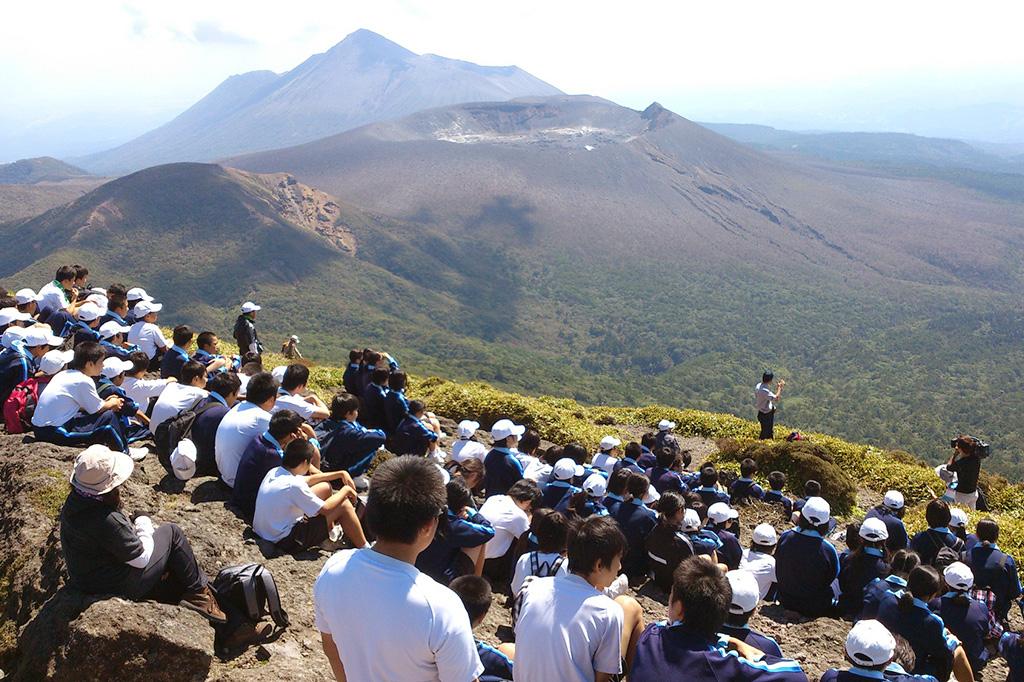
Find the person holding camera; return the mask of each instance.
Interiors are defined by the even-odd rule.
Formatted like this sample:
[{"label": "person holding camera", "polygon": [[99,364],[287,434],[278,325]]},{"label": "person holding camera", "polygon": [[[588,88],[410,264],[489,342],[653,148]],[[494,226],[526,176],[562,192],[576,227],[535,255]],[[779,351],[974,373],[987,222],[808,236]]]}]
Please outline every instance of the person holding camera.
[{"label": "person holding camera", "polygon": [[774,419],[777,403],[786,382],[781,378],[778,382],[776,391],[772,392],[771,388],[774,381],[774,375],[770,370],[766,370],[763,374],[761,383],[757,384],[755,388],[755,400],[758,413],[758,419],[761,429],[759,439],[764,440],[770,440],[774,438]]},{"label": "person holding camera", "polygon": [[946,465],[946,472],[955,473],[957,478],[954,493],[954,503],[973,509],[977,509],[979,495],[978,488],[978,480],[980,473],[982,456],[987,452],[988,445],[971,436],[960,435],[949,443],[953,449],[953,453]]}]

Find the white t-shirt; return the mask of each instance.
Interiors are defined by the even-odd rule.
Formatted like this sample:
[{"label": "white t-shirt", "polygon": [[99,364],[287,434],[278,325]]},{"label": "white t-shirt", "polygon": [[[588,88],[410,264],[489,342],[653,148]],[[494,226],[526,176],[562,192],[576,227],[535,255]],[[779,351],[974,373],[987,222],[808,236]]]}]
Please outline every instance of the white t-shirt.
[{"label": "white t-shirt", "polygon": [[769,385],[762,383],[758,383],[755,388],[755,396],[756,406],[759,412],[767,413],[775,409],[775,402],[778,397],[776,393],[772,393]]},{"label": "white t-shirt", "polygon": [[476,441],[464,440],[459,439],[453,444],[451,450],[451,459],[457,462],[461,462],[465,460],[474,458],[483,461],[487,454],[488,450],[484,445]]},{"label": "white t-shirt", "polygon": [[743,550],[740,568],[753,574],[758,583],[761,601],[765,599],[772,584],[776,583],[776,561],[774,556],[748,548]]},{"label": "white t-shirt", "polygon": [[200,399],[209,396],[207,390],[175,382],[168,385],[160,394],[152,410],[149,427],[150,431],[155,434],[158,426],[163,422],[174,417],[184,410],[190,407]]},{"label": "white t-shirt", "polygon": [[42,298],[38,303],[38,309],[41,310],[49,308],[56,311],[63,310],[69,306],[69,302],[60,288],[52,280],[41,288],[37,294]]},{"label": "white t-shirt", "polygon": [[125,391],[126,395],[134,401],[145,411],[148,405],[150,398],[159,396],[164,389],[170,382],[165,379],[140,379],[126,375],[121,387]]},{"label": "white t-shirt", "polygon": [[282,466],[268,472],[258,490],[252,529],[261,537],[268,541],[277,542],[288,536],[295,524],[305,517],[315,517],[320,511],[325,502],[315,495],[304,477],[292,474]]},{"label": "white t-shirt", "polygon": [[294,411],[306,421],[311,421],[315,408],[316,407],[299,396],[279,394],[275,405],[271,411],[272,414],[284,409],[288,409]]},{"label": "white t-shirt", "polygon": [[532,580],[524,587],[522,607],[515,627],[516,651],[513,679],[517,682],[593,682],[596,672],[615,674],[621,671],[620,644],[624,615],[621,607],[577,575],[570,575]]},{"label": "white t-shirt", "polygon": [[37,427],[46,426],[62,426],[81,412],[92,414],[100,412],[104,402],[99,396],[93,379],[78,370],[68,369],[57,373],[45,386],[39,396],[36,408],[32,418],[32,424]]},{"label": "white t-shirt", "polygon": [[151,360],[157,353],[158,349],[165,349],[170,346],[159,327],[156,324],[140,321],[133,324],[128,333],[128,342],[138,346]]},{"label": "white t-shirt", "polygon": [[249,443],[256,437],[265,432],[269,426],[271,414],[257,405],[244,401],[236,404],[224,417],[218,427],[215,438],[215,459],[222,478],[229,487],[233,485],[241,457]]},{"label": "white t-shirt", "polygon": [[319,632],[332,635],[348,679],[356,681],[448,682],[468,682],[478,677],[484,670],[478,655],[468,615],[459,598],[449,589],[437,583],[411,565],[367,548],[337,551],[325,564],[313,588],[315,624]]},{"label": "white t-shirt", "polygon": [[549,567],[554,565],[561,558],[558,570],[551,576],[543,576],[547,577],[568,575],[568,559],[559,553],[542,553],[537,551],[526,553],[520,556],[516,564],[511,585],[512,595],[518,595],[527,577],[533,575],[532,570],[533,562],[530,558],[536,554],[536,562],[538,567],[546,563]]},{"label": "white t-shirt", "polygon": [[591,464],[594,468],[598,468],[603,470],[610,475],[613,472],[615,464],[619,459],[609,453],[599,452],[593,456]]},{"label": "white t-shirt", "polygon": [[489,559],[503,556],[515,540],[529,529],[530,521],[526,512],[516,505],[514,500],[507,495],[496,495],[487,499],[478,512],[491,523],[495,531],[494,537],[485,544],[485,557]]}]

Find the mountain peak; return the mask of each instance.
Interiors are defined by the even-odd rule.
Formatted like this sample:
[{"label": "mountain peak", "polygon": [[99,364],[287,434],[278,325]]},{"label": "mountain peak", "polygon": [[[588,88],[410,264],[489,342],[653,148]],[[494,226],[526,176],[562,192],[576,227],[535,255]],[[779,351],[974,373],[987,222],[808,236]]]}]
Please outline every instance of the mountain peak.
[{"label": "mountain peak", "polygon": [[334,53],[355,50],[366,56],[382,59],[400,60],[415,56],[417,54],[375,32],[365,29],[358,29],[347,36],[340,42],[330,49],[328,53]]}]

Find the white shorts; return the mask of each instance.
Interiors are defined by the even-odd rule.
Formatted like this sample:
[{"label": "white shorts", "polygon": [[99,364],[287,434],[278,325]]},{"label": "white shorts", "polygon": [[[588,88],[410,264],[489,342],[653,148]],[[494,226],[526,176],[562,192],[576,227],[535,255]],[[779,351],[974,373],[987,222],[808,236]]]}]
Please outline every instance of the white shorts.
[{"label": "white shorts", "polygon": [[965,506],[975,511],[978,498],[978,492],[977,490],[972,493],[966,494],[958,492],[954,492],[954,503]]}]

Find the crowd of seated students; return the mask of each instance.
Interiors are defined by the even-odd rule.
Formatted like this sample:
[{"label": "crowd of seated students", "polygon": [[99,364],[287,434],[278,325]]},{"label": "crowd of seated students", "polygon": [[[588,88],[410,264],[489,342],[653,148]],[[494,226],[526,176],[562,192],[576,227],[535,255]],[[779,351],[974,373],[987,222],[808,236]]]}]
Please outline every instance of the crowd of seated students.
[{"label": "crowd of seated students", "polygon": [[[0,385],[9,432],[29,426],[37,440],[82,447],[60,523],[70,582],[87,591],[144,599],[170,580],[178,586],[182,604],[219,623],[225,618],[180,528],[121,512],[119,490],[147,449],[135,446],[189,417],[190,429],[160,461],[177,477],[217,476],[234,509],[273,552],[332,552],[313,588],[316,624],[337,679],[594,680],[625,679],[802,680],[807,677],[774,640],[752,628],[749,621],[763,603],[775,603],[808,617],[841,616],[854,622],[844,651],[851,668],[830,671],[821,679],[972,679],[998,651],[1007,658],[1012,676],[1024,674],[1024,642],[1007,628],[1009,609],[1022,596],[1015,561],[998,548],[999,525],[984,518],[968,536],[966,515],[940,498],[926,505],[927,529],[909,538],[903,523],[904,498],[891,490],[862,522],[846,529],[848,549],[840,554],[833,543],[839,530],[817,482],[806,480],[800,500],[786,497],[787,476],[774,470],[762,480],[752,459],[740,463],[740,476],[727,485],[714,465],[690,471],[692,460],[666,419],[635,443],[607,436],[593,452],[574,442],[543,447],[539,433],[509,419],[496,419],[483,434],[476,420],[459,422],[446,455],[442,426],[422,401],[406,397],[408,378],[391,355],[369,349],[350,351],[341,390],[326,403],[309,390],[309,368],[297,363],[264,371],[252,302],[244,303],[232,334],[243,346],[242,356],[224,356],[215,333],[174,326],[169,343],[157,323],[162,306],[140,288],[90,288],[86,268],[63,265],[39,293],[22,288],[0,312]],[[473,637],[497,594],[512,606],[515,642],[492,647]],[[641,607],[628,591],[649,581],[665,595],[666,620],[645,625]],[[779,524],[761,523],[745,539],[740,518],[753,500],[777,508]],[[403,623],[403,646],[380,657],[380,636]],[[7,411],[30,388],[38,397],[30,416]],[[366,474],[382,447],[395,455]]]}]

